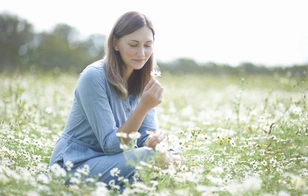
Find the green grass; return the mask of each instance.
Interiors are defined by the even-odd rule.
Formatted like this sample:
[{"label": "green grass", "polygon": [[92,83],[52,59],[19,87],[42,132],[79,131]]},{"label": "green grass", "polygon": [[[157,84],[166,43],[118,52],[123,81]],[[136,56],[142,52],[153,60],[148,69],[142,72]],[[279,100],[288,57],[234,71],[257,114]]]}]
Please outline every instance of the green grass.
[{"label": "green grass", "polygon": [[[140,170],[143,181],[133,185],[122,194],[130,195],[273,195],[285,194],[294,195],[308,195],[308,126],[307,95],[308,84],[306,79],[282,77],[249,76],[245,78],[240,78],[225,76],[214,77],[209,75],[203,76],[192,75],[176,76],[164,73],[159,80],[165,87],[163,103],[158,107],[160,127],[168,133],[168,145],[180,149],[186,160],[186,166],[177,166],[163,170],[159,168],[154,169],[148,165],[143,165]],[[49,74],[35,75],[26,74],[18,76],[1,75],[0,80],[0,195],[102,195],[107,194],[104,185],[94,182],[84,182],[76,183],[69,187],[63,185],[67,177],[61,177],[59,172],[50,173],[47,166],[54,143],[63,129],[72,102],[74,88],[78,79],[77,75],[64,74],[56,75]],[[116,190],[108,191],[109,195],[117,195]]]}]

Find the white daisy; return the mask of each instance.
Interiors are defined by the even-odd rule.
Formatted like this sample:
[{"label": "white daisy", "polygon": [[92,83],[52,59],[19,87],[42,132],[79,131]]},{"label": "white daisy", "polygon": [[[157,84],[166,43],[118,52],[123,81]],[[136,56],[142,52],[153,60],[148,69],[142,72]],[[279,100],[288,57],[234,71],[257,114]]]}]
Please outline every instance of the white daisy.
[{"label": "white daisy", "polygon": [[120,170],[117,168],[112,168],[114,169],[110,170],[110,175],[113,176],[118,176],[120,174]]},{"label": "white daisy", "polygon": [[161,75],[161,72],[158,70],[152,70],[150,73],[151,76],[155,78],[158,77],[162,76]]}]

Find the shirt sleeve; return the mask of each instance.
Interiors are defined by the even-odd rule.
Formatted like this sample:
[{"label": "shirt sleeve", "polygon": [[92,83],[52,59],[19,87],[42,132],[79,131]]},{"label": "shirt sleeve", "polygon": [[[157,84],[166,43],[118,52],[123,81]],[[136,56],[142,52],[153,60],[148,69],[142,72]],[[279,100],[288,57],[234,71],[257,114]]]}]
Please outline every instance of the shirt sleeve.
[{"label": "shirt sleeve", "polygon": [[148,131],[156,131],[157,127],[158,127],[157,123],[157,119],[156,108],[152,108],[147,114],[139,130],[141,136],[137,141],[137,146],[139,147],[143,147],[145,142],[147,139],[149,135],[147,132]]},{"label": "shirt sleeve", "polygon": [[108,155],[115,154],[123,151],[120,147],[120,140],[116,135],[118,128],[115,121],[109,102],[107,94],[107,81],[104,73],[97,68],[93,67],[88,67],[81,73],[76,87],[75,94],[77,100],[84,114],[86,119],[89,123],[103,151]]}]

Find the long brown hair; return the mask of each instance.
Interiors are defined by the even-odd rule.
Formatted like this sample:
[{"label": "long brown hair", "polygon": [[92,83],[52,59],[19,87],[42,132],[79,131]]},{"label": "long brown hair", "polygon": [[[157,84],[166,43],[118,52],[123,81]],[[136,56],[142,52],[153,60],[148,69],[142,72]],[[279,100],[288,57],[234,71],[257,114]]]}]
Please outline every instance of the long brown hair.
[{"label": "long brown hair", "polygon": [[126,86],[124,79],[124,75],[126,67],[121,57],[119,52],[115,51],[113,42],[113,38],[119,39],[124,36],[132,33],[140,28],[146,26],[150,28],[153,34],[153,41],[155,34],[154,29],[152,23],[147,16],[141,13],[133,11],[131,11],[122,15],[116,22],[112,29],[108,38],[107,46],[106,51],[106,75],[108,80],[117,90],[121,98],[126,99],[128,95],[141,96],[142,92],[144,88],[151,78],[150,74],[151,70],[153,70],[155,66],[157,66],[153,56],[153,53],[143,67],[139,70],[134,70],[131,75],[128,79]]}]

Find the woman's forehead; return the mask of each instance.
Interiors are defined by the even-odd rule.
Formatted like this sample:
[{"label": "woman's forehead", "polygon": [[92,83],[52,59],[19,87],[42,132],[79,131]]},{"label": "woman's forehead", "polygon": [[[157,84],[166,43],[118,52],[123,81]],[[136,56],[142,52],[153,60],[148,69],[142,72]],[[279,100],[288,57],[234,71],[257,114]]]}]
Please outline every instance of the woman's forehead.
[{"label": "woman's forehead", "polygon": [[145,26],[143,27],[138,29],[130,34],[123,36],[122,38],[128,41],[141,42],[153,42],[153,33],[151,29],[149,27]]}]

